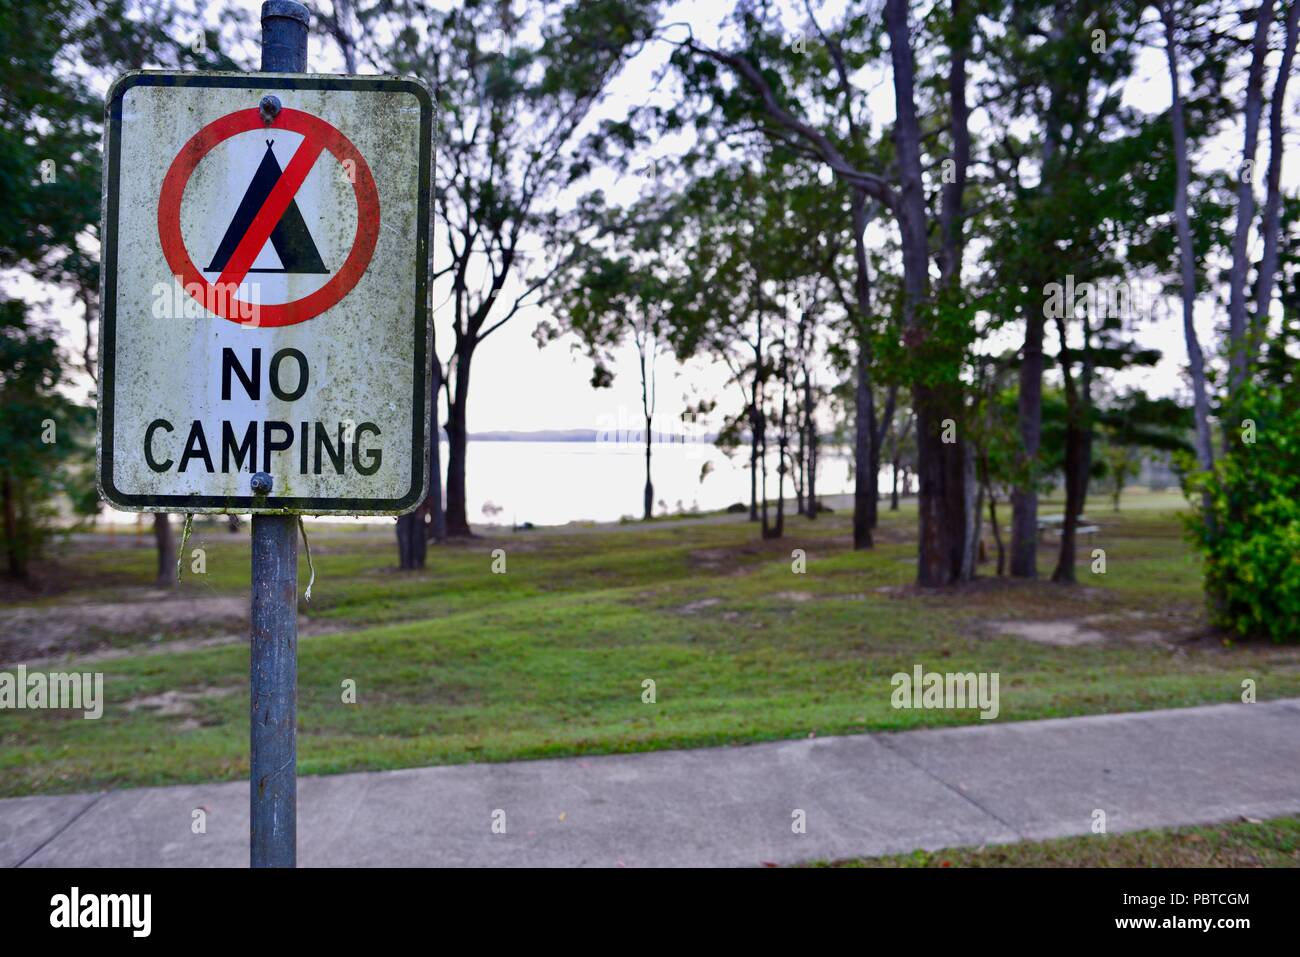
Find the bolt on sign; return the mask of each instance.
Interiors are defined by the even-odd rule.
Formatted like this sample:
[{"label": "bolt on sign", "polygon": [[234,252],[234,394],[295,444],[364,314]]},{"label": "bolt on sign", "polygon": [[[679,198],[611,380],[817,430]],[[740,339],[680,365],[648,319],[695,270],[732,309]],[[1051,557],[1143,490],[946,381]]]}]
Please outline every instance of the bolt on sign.
[{"label": "bolt on sign", "polygon": [[432,103],[426,88],[411,80],[300,75],[142,72],[124,75],[110,90],[106,123],[98,473],[101,495],[116,508],[137,511],[398,514],[414,509],[426,495],[430,332],[427,281]]}]

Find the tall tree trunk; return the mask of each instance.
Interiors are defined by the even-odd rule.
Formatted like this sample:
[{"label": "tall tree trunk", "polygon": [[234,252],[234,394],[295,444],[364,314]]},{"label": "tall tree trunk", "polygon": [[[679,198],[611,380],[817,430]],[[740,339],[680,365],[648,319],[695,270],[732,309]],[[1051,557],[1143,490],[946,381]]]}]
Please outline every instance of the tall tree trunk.
[{"label": "tall tree trunk", "polygon": [[396,524],[396,533],[399,549],[399,567],[403,570],[416,570],[424,568],[426,563],[428,541],[425,529],[424,508],[421,508],[398,518]]},{"label": "tall tree trunk", "polygon": [[648,521],[653,517],[654,495],[651,466],[653,433],[653,419],[657,393],[655,385],[655,350],[657,346],[649,327],[638,326],[636,338],[640,373],[642,406],[644,423],[645,457],[645,480],[643,494],[643,520]]},{"label": "tall tree trunk", "polygon": [[966,100],[966,59],[970,44],[971,15],[965,8],[964,0],[951,0],[951,25],[948,40],[950,49],[948,85],[952,145],[951,176],[944,176],[939,227],[941,242],[939,256],[940,288],[948,293],[960,286],[964,249],[964,194],[970,157],[969,112]]},{"label": "tall tree trunk", "polygon": [[653,515],[654,494],[651,473],[652,441],[652,418],[648,414],[645,418],[645,480],[643,498],[644,520],[650,520]]},{"label": "tall tree trunk", "polygon": [[[919,487],[918,585],[943,586],[960,579],[966,517],[963,474],[964,440],[945,443],[942,435],[944,419],[960,420],[962,409],[960,381],[937,383],[918,378],[912,386],[913,408],[917,418],[918,475]],[[926,203],[921,166],[920,129],[914,95],[914,62],[911,48],[907,0],[886,0],[886,24],[889,35],[896,110],[894,139],[900,185],[897,215],[901,235],[904,273],[904,336],[914,356],[928,346],[935,330],[920,315],[929,291],[929,258]]]},{"label": "tall tree trunk", "polygon": [[816,519],[818,512],[818,500],[816,492],[816,482],[819,448],[819,439],[815,416],[816,405],[814,393],[810,381],[806,380],[806,393],[805,402],[807,422],[807,465],[805,490],[807,505],[807,514],[810,519]]},{"label": "tall tree trunk", "polygon": [[990,523],[993,533],[997,551],[997,574],[1000,578],[1005,572],[1005,553],[997,516],[996,503],[996,498],[989,486],[987,493]]},{"label": "tall tree trunk", "polygon": [[962,465],[963,469],[964,501],[966,508],[964,547],[962,556],[961,575],[962,580],[969,580],[974,577],[978,557],[979,527],[981,512],[980,490],[976,480],[975,446],[968,442]]},{"label": "tall tree trunk", "polygon": [[2,481],[4,537],[6,545],[8,573],[11,578],[22,580],[28,578],[27,556],[25,546],[19,539],[19,526],[16,484],[7,472]]},{"label": "tall tree trunk", "polygon": [[784,531],[784,483],[787,467],[788,441],[788,377],[783,359],[781,407],[778,436],[778,477],[775,525],[771,533],[770,538],[782,538]]},{"label": "tall tree trunk", "polygon": [[902,446],[914,425],[915,419],[914,415],[909,415],[902,429],[897,431],[893,426],[894,406],[893,398],[896,387],[891,387],[891,399],[888,404],[890,428],[892,434],[891,457],[892,484],[890,510],[895,511],[899,510],[900,494],[900,480],[902,484],[902,492],[906,495],[906,469],[902,467]]},{"label": "tall tree trunk", "polygon": [[1089,319],[1085,316],[1083,326],[1084,337],[1083,344],[1081,386],[1081,404],[1083,415],[1082,423],[1083,429],[1079,484],[1079,499],[1076,520],[1081,520],[1083,512],[1087,507],[1092,467],[1094,439],[1094,403],[1092,387],[1095,373],[1095,356],[1092,346],[1093,330]]},{"label": "tall tree trunk", "polygon": [[815,519],[815,509],[808,494],[812,445],[810,435],[812,425],[810,377],[806,368],[801,369],[803,376],[803,384],[802,397],[796,385],[797,432],[798,444],[796,458],[796,465],[793,476],[797,503],[797,513]]},{"label": "tall tree trunk", "polygon": [[885,404],[872,435],[871,456],[871,475],[869,512],[870,528],[875,529],[878,524],[880,494],[879,493],[879,475],[884,456],[885,444],[892,430],[897,400],[898,384],[891,384],[886,391]]},{"label": "tall tree trunk", "polygon": [[1018,374],[1018,391],[1017,410],[1020,439],[1020,466],[1025,478],[1013,488],[1011,498],[1012,510],[1010,560],[1010,574],[1014,577],[1033,578],[1037,576],[1038,496],[1035,471],[1041,440],[1041,408],[1042,394],[1044,317],[1036,310],[1031,309],[1026,317],[1026,331]]},{"label": "tall tree trunk", "polygon": [[[1175,221],[1179,247],[1183,328],[1192,386],[1195,427],[1195,448],[1198,464],[1203,471],[1212,471],[1214,461],[1209,419],[1209,405],[1204,356],[1194,323],[1194,311],[1196,296],[1196,266],[1188,207],[1188,192],[1190,170],[1183,103],[1180,86],[1177,42],[1171,0],[1162,0],[1160,11],[1165,28],[1166,54],[1172,92],[1171,121],[1176,169],[1176,188],[1174,200]],[[1205,492],[1202,505],[1206,520],[1210,522],[1212,514],[1209,495]]]},{"label": "tall tree trunk", "polygon": [[854,236],[856,325],[856,348],[855,413],[853,543],[856,550],[873,548],[872,530],[875,525],[877,466],[872,461],[875,425],[874,398],[871,373],[872,349],[869,327],[871,282],[865,242],[867,196],[862,190],[855,190],[850,201]]},{"label": "tall tree trunk", "polygon": [[759,417],[759,436],[758,440],[760,485],[761,515],[761,534],[765,539],[769,534],[769,503],[767,491],[766,452],[766,417],[760,408]]},{"label": "tall tree trunk", "polygon": [[796,430],[797,444],[794,459],[795,464],[792,474],[792,482],[796,498],[796,515],[807,515],[808,511],[805,506],[806,469],[807,455],[807,439],[806,428],[802,415],[798,418]]},{"label": "tall tree trunk", "polygon": [[[1255,200],[1252,175],[1258,144],[1262,97],[1263,72],[1268,51],[1268,35],[1272,22],[1275,0],[1262,0],[1258,8],[1251,60],[1246,83],[1244,110],[1244,138],[1241,167],[1237,170],[1237,215],[1229,277],[1229,400],[1231,404],[1246,378],[1249,359],[1247,339],[1247,274],[1249,267],[1249,233],[1255,218]],[[1225,420],[1225,428],[1231,430],[1234,426]]]},{"label": "tall tree trunk", "polygon": [[430,401],[431,429],[429,456],[429,495],[426,503],[429,520],[427,524],[426,535],[430,541],[441,542],[447,538],[446,519],[443,502],[443,491],[441,465],[441,441],[442,429],[439,419],[439,398],[442,388],[442,366],[435,354],[432,364],[431,393]]},{"label": "tall tree trunk", "polygon": [[[951,23],[948,36],[950,54],[948,84],[952,149],[951,163],[952,173],[943,186],[939,223],[941,240],[939,260],[940,273],[939,286],[942,296],[956,307],[960,302],[961,273],[964,257],[964,194],[970,155],[969,112],[966,100],[966,57],[970,45],[972,14],[966,8],[965,0],[951,0]],[[949,501],[950,521],[960,512],[962,521],[958,571],[959,580],[970,580],[975,572],[980,512],[977,497],[975,451],[969,442],[961,441],[956,449],[950,450],[948,459],[953,492]],[[963,400],[959,389],[954,391],[959,409]],[[953,418],[959,419],[954,409]]]},{"label": "tall tree trunk", "polygon": [[1254,365],[1267,332],[1269,311],[1279,263],[1281,193],[1280,183],[1285,147],[1284,115],[1287,87],[1296,51],[1297,27],[1300,22],[1300,2],[1292,0],[1287,6],[1284,47],[1270,103],[1270,157],[1261,231],[1264,246],[1256,284],[1255,316],[1248,333],[1247,364]]},{"label": "tall tree trunk", "polygon": [[[871,484],[875,481],[875,471],[872,461],[872,452],[874,425],[874,398],[870,383],[869,353],[860,340],[857,352],[857,371],[855,388],[854,497],[853,528],[854,549],[869,549],[873,547],[872,516],[875,495]],[[859,340],[866,339],[865,332],[859,331]]]},{"label": "tall tree trunk", "polygon": [[1077,384],[1072,369],[1073,361],[1067,340],[1067,316],[1057,316],[1056,322],[1060,338],[1060,358],[1066,403],[1066,426],[1064,468],[1066,497],[1057,564],[1051,579],[1059,583],[1074,583],[1076,579],[1076,530],[1086,500],[1091,451],[1090,391],[1091,380],[1089,330],[1085,319],[1084,344],[1084,365],[1080,380]]},{"label": "tall tree trunk", "polygon": [[395,528],[399,552],[399,569],[404,570],[417,570],[426,567],[428,541],[440,542],[445,539],[445,519],[443,510],[440,459],[439,397],[441,388],[441,365],[435,354],[431,359],[430,394],[429,398],[430,438],[427,454],[428,488],[425,499],[417,509],[397,518]]},{"label": "tall tree trunk", "polygon": [[167,513],[154,513],[154,533],[157,550],[157,586],[170,589],[176,582],[177,553],[175,540]]},{"label": "tall tree trunk", "polygon": [[[1060,583],[1074,583],[1076,579],[1076,540],[1077,518],[1080,508],[1081,493],[1079,484],[1082,459],[1082,443],[1081,430],[1077,421],[1071,421],[1066,430],[1065,471],[1065,485],[1066,497],[1057,564],[1052,575],[1052,581]],[[1076,411],[1067,414],[1073,419],[1077,414],[1077,399],[1072,400],[1067,396],[1067,405],[1075,405]]]},{"label": "tall tree trunk", "polygon": [[759,437],[759,417],[753,405],[748,409],[751,437],[750,474],[750,497],[749,520],[754,523],[759,520],[758,505]]},{"label": "tall tree trunk", "polygon": [[470,537],[472,533],[467,515],[466,484],[466,463],[467,449],[466,406],[472,349],[466,347],[457,360],[454,394],[449,401],[449,414],[447,428],[449,443],[447,482],[446,532],[449,537]]},{"label": "tall tree trunk", "polygon": [[[1025,337],[1018,374],[1018,424],[1021,440],[1019,459],[1020,482],[1013,488],[1011,496],[1012,514],[1009,570],[1012,577],[1037,578],[1038,516],[1038,471],[1041,442],[1042,382],[1044,367],[1043,343],[1046,319],[1046,307],[1029,305],[1025,309]],[[1056,112],[1058,98],[1057,87],[1052,85],[1049,90],[1042,149],[1041,189],[1046,200],[1052,194],[1060,121]],[[1049,42],[1057,42],[1063,37],[1063,27],[1055,23],[1049,31]],[[1050,269],[1052,264],[1044,262],[1044,266]]]}]

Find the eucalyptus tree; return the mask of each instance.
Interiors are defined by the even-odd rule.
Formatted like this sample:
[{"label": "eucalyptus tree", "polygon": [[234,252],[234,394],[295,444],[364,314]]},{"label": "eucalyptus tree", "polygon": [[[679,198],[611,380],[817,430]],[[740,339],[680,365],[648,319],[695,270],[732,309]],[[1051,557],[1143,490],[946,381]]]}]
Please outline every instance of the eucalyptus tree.
[{"label": "eucalyptus tree", "polygon": [[[966,58],[974,32],[974,5],[958,0],[933,7],[938,35],[925,38],[947,46],[946,96],[940,125],[946,138],[945,175],[933,215],[928,205],[922,153],[934,143],[921,132],[913,26],[907,0],[885,0],[883,22],[894,89],[895,118],[892,131],[892,164],[879,153],[865,118],[865,92],[853,79],[863,67],[881,57],[879,14],[854,4],[832,29],[821,26],[810,4],[804,8],[810,25],[798,49],[791,45],[779,20],[766,4],[742,3],[733,19],[741,42],[728,48],[706,44],[691,35],[680,41],[675,60],[693,89],[705,89],[735,120],[755,124],[772,139],[823,162],[853,193],[849,226],[858,248],[855,287],[860,322],[867,323],[870,282],[862,240],[869,201],[888,211],[900,232],[903,267],[902,337],[910,362],[908,373],[917,421],[920,484],[918,582],[928,585],[949,584],[967,575],[968,518],[965,451],[960,435],[947,442],[943,422],[960,415],[963,404],[960,371],[969,334],[966,311],[959,306],[966,215],[964,205],[969,145]],[[932,300],[930,231],[938,223],[939,302]],[[735,81],[727,85],[718,76],[719,66]],[[859,364],[859,376],[870,370],[869,357]],[[857,390],[861,400],[871,397],[870,388]],[[871,411],[858,405],[857,414],[865,420]]]},{"label": "eucalyptus tree", "polygon": [[[1284,114],[1286,91],[1296,51],[1300,5],[1288,1],[1283,26],[1282,51],[1272,91],[1269,123],[1271,144],[1262,223],[1257,221],[1259,214],[1254,183],[1263,108],[1267,61],[1273,49],[1272,34],[1278,0],[1263,0],[1252,13],[1248,8],[1240,12],[1243,25],[1254,21],[1250,44],[1250,55],[1242,98],[1242,148],[1240,165],[1236,172],[1236,215],[1229,274],[1228,340],[1228,400],[1230,404],[1251,373],[1267,323],[1278,262],[1280,198],[1280,177],[1285,148]],[[1248,287],[1251,259],[1249,248],[1252,230],[1257,230],[1263,242],[1263,255],[1253,293]]]},{"label": "eucalyptus tree", "polygon": [[[1177,6],[1175,0],[1158,0],[1157,5],[1163,30],[1163,43],[1171,90],[1170,123],[1171,141],[1176,168],[1173,204],[1173,213],[1178,245],[1178,273],[1184,340],[1188,356],[1189,373],[1193,399],[1196,458],[1201,471],[1208,473],[1214,466],[1214,452],[1210,426],[1210,403],[1205,354],[1194,321],[1199,269],[1190,212],[1191,166],[1189,156],[1194,134],[1189,127],[1181,67],[1185,47],[1190,46],[1186,39],[1202,11],[1197,0]],[[1207,520],[1211,514],[1208,500],[1202,503]],[[1180,21],[1186,25],[1183,31],[1178,30]]]},{"label": "eucalyptus tree", "polygon": [[669,252],[677,247],[675,208],[654,194],[626,210],[613,210],[601,231],[603,243],[582,247],[567,269],[555,276],[554,322],[542,321],[534,332],[540,346],[554,340],[563,332],[573,333],[593,361],[593,388],[609,387],[613,381],[613,353],[628,342],[635,349],[639,376],[645,463],[642,516],[648,521],[653,515],[654,495],[652,457],[657,399],[657,361],[671,341],[674,309],[683,293],[683,264]]},{"label": "eucalyptus tree", "polygon": [[[1010,0],[998,7],[999,43],[988,45],[979,91],[997,128],[989,143],[988,157],[1001,201],[990,217],[988,233],[1004,321],[1023,323],[1024,337],[1019,359],[1017,404],[1021,451],[1013,493],[1009,570],[1013,576],[1034,577],[1037,573],[1039,487],[1046,468],[1042,454],[1045,333],[1054,332],[1068,411],[1067,520],[1054,577],[1073,578],[1073,526],[1086,495],[1091,436],[1090,388],[1096,364],[1096,329],[1088,323],[1108,318],[1075,308],[1074,288],[1091,289],[1090,281],[1129,288],[1132,277],[1121,235],[1138,227],[1134,211],[1150,200],[1133,197],[1160,179],[1164,155],[1144,118],[1122,99],[1140,46],[1141,8],[1102,0]],[[1070,286],[1069,302],[1048,294]]]},{"label": "eucalyptus tree", "polygon": [[[1238,396],[1254,375],[1269,329],[1274,293],[1286,243],[1281,221],[1284,205],[1280,181],[1285,151],[1287,90],[1297,48],[1300,3],[1283,3],[1280,17],[1274,0],[1246,7],[1209,0],[1156,0],[1161,36],[1171,88],[1170,138],[1177,166],[1173,203],[1184,332],[1192,388],[1196,462],[1200,473],[1191,483],[1201,489],[1202,533],[1212,540],[1217,533],[1215,511],[1207,481],[1217,459],[1209,420],[1214,398],[1208,370],[1218,350],[1202,348],[1193,320],[1199,278],[1211,273],[1210,265],[1221,253],[1227,260],[1227,335],[1223,356],[1226,360],[1226,391],[1219,398],[1222,423],[1229,450],[1238,416]],[[1231,202],[1216,202],[1216,177],[1195,172],[1189,159],[1198,143],[1226,123],[1240,124],[1242,141],[1239,163],[1228,179]],[[1276,52],[1278,61],[1267,103],[1269,148],[1263,205],[1257,205],[1255,183],[1268,77],[1268,60]],[[1216,243],[1215,229],[1231,207],[1236,214],[1229,238]],[[1239,101],[1226,90],[1241,65],[1246,53]],[[1258,239],[1263,251],[1256,265],[1250,252],[1252,238]],[[1252,264],[1256,268],[1253,288],[1248,281]],[[1203,216],[1192,215],[1196,205],[1203,207]]]},{"label": "eucalyptus tree", "polygon": [[[840,334],[832,330],[839,311],[832,277],[844,261],[843,211],[846,191],[824,186],[816,169],[785,148],[760,140],[749,140],[743,150],[699,162],[677,201],[682,232],[676,247],[685,251],[686,278],[681,308],[674,314],[673,333],[679,357],[705,352],[725,364],[743,395],[744,414],[750,435],[751,516],[771,534],[772,524],[765,516],[769,426],[775,424],[778,482],[777,510],[783,520],[782,495],[787,474],[802,467],[816,492],[817,395],[814,372],[828,342]],[[794,431],[800,433],[803,453],[796,456]]]},{"label": "eucalyptus tree", "polygon": [[613,78],[642,45],[653,27],[658,9],[651,0],[570,0],[529,4],[468,2],[440,9],[412,0],[358,0],[334,8],[321,27],[360,68],[414,75],[433,88],[437,108],[434,267],[431,271],[434,300],[442,305],[451,341],[432,360],[448,406],[445,529],[449,536],[470,535],[466,503],[467,416],[473,361],[483,342],[517,315],[543,300],[551,278],[561,270],[598,214],[564,196],[591,171],[593,111]]},{"label": "eucalyptus tree", "polygon": [[[742,414],[749,433],[750,459],[750,520],[760,519],[760,486],[764,479],[767,429],[767,388],[774,369],[772,362],[774,304],[764,287],[771,277],[773,264],[764,247],[765,196],[763,176],[753,165],[752,160],[722,165],[689,181],[678,201],[682,248],[691,250],[685,261],[687,271],[672,329],[674,347],[679,357],[706,354],[724,364],[742,396]],[[734,439],[740,430],[737,425],[723,431]]]}]

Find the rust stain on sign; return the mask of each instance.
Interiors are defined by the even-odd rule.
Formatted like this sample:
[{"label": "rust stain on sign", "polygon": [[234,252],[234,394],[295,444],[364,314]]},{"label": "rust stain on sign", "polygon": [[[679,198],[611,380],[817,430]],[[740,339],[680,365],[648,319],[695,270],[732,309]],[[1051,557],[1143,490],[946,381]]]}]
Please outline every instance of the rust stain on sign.
[{"label": "rust stain on sign", "polygon": [[417,507],[427,493],[430,329],[427,285],[432,105],[426,88],[411,80],[297,75],[136,73],[123,76],[110,91],[106,127],[99,459],[100,494],[116,508],[139,511],[400,514]]}]

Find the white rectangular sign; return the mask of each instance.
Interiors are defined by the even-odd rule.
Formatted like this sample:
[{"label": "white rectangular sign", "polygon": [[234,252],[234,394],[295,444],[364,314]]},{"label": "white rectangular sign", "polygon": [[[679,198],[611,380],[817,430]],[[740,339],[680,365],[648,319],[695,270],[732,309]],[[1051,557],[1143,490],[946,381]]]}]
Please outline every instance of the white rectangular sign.
[{"label": "white rectangular sign", "polygon": [[427,89],[412,80],[307,75],[142,72],[124,75],[110,91],[106,124],[99,408],[99,486],[110,505],[131,511],[399,514],[417,507],[426,494],[429,417],[428,253],[432,104]]}]

